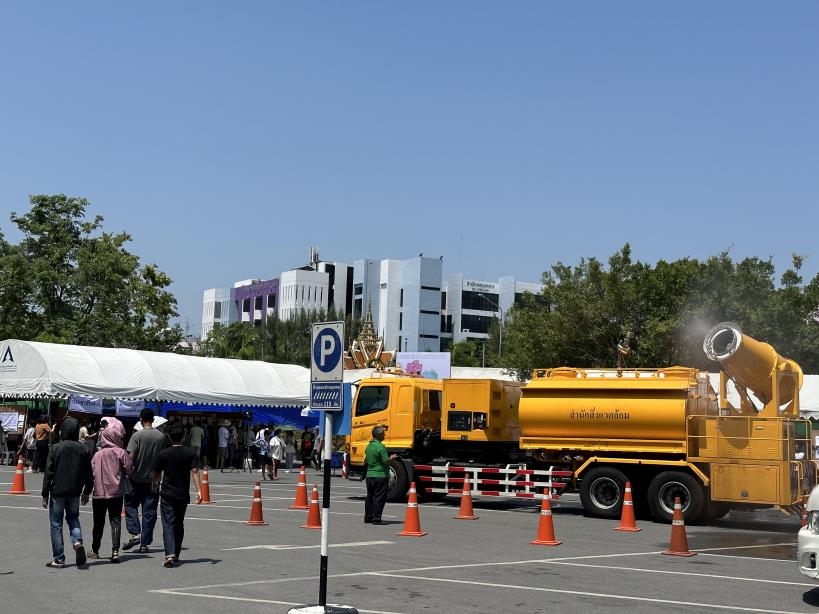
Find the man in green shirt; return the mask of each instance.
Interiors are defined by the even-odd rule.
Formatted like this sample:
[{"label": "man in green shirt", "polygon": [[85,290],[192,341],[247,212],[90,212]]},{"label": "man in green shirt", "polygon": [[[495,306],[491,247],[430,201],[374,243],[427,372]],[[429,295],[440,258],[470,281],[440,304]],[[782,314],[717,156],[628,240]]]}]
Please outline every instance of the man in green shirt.
[{"label": "man in green shirt", "polygon": [[365,515],[364,522],[379,525],[383,523],[381,518],[387,495],[389,480],[389,463],[391,459],[398,459],[398,454],[389,455],[386,448],[382,442],[385,436],[385,428],[376,425],[372,430],[372,438],[365,450],[366,481],[367,493],[365,501]]}]

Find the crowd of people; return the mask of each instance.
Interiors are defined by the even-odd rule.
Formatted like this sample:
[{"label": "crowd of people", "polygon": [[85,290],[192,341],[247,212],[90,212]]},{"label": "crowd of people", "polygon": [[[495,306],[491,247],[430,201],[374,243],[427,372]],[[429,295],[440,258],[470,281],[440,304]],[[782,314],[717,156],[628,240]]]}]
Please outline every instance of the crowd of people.
[{"label": "crowd of people", "polygon": [[[319,468],[320,439],[316,430],[306,427],[298,434],[270,424],[255,428],[228,420],[219,421],[194,420],[185,425],[175,418],[154,429],[154,410],[143,409],[136,427],[130,430],[116,417],[106,417],[96,421],[67,416],[52,428],[44,416],[32,421],[17,454],[28,466],[27,472],[43,472],[42,504],[49,512],[52,558],[47,565],[52,568],[65,567],[64,521],[68,526],[71,545],[78,565],[100,557],[106,518],[111,532],[111,563],[119,563],[120,549],[150,553],[158,515],[163,527],[164,566],[173,567],[178,563],[184,537],[184,517],[190,501],[190,483],[195,482],[195,503],[201,502],[200,467],[213,466],[222,470],[235,467],[262,472],[262,479],[276,480],[280,469],[290,473],[299,454],[304,465]],[[79,519],[79,508],[92,500],[93,522],[91,548],[86,550]],[[128,536],[123,544],[122,533],[123,508]]]}]

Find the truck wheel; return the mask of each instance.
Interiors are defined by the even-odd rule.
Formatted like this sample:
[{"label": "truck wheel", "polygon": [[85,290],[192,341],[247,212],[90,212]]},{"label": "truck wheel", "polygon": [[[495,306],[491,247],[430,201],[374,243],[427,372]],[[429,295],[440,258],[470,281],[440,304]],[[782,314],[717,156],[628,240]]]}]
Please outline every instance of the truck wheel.
[{"label": "truck wheel", "polygon": [[620,515],[625,491],[626,476],[617,469],[609,467],[598,467],[590,470],[582,477],[580,488],[580,499],[585,512],[592,516],[604,518],[615,518]]},{"label": "truck wheel", "polygon": [[408,490],[408,478],[406,469],[402,461],[400,460],[390,460],[389,465],[389,478],[387,501],[392,502],[399,502],[405,500]]},{"label": "truck wheel", "polygon": [[705,500],[702,487],[696,479],[687,473],[671,471],[659,473],[651,482],[648,491],[648,501],[650,509],[657,520],[668,523],[672,522],[675,497],[680,498],[685,523],[693,524],[701,519],[704,509]]}]

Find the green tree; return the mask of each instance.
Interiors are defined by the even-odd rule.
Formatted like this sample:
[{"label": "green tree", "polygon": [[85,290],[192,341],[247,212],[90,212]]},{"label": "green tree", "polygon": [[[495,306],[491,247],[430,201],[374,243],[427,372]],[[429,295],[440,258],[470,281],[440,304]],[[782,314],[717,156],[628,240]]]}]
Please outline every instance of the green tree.
[{"label": "green tree", "polygon": [[[562,366],[593,367],[614,367],[617,363],[617,343],[630,331],[634,336],[627,364],[631,368],[663,367],[677,364],[711,370],[719,368],[708,361],[701,347],[708,328],[722,321],[735,321],[746,334],[773,345],[780,354],[798,361],[805,372],[815,372],[819,367],[819,359],[815,350],[819,341],[819,326],[808,316],[819,304],[819,275],[806,285],[801,276],[803,258],[795,255],[791,267],[781,277],[777,286],[773,262],[751,257],[734,263],[727,250],[701,261],[687,258],[671,262],[660,261],[653,267],[631,260],[630,248],[628,244],[608,259],[607,267],[593,257],[572,267],[559,262],[543,275],[543,294],[536,300],[524,300],[508,311],[503,336],[503,364],[520,378],[527,378],[533,369]],[[495,330],[490,333],[490,346],[496,342]]]},{"label": "green tree", "polygon": [[24,235],[17,247],[0,240],[0,283],[4,297],[0,302],[0,320],[13,323],[18,335],[27,339],[51,342],[166,351],[173,349],[183,336],[182,328],[169,322],[177,314],[175,297],[166,290],[172,280],[154,264],[141,265],[138,257],[124,247],[132,238],[126,233],[113,234],[101,232],[103,217],[85,220],[88,200],[61,195],[31,195],[29,212],[18,216],[14,211],[9,218]]},{"label": "green tree", "polygon": [[453,344],[451,350],[451,365],[463,367],[479,367],[484,366],[485,348],[485,344],[476,341],[472,339],[467,339]]}]

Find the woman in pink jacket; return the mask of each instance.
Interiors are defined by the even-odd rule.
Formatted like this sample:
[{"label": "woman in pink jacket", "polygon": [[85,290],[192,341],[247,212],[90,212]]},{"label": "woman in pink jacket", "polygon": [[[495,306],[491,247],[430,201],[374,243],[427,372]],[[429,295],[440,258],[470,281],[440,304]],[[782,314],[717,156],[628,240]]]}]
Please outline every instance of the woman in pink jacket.
[{"label": "woman in pink jacket", "polygon": [[121,515],[126,481],[132,472],[132,460],[123,448],[123,429],[121,424],[116,418],[107,418],[108,425],[99,432],[101,448],[92,458],[92,467],[94,478],[92,549],[87,558],[98,559],[107,511],[112,535],[112,548],[111,563],[119,563],[119,552],[121,537]]}]

